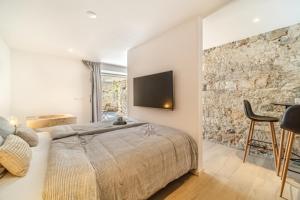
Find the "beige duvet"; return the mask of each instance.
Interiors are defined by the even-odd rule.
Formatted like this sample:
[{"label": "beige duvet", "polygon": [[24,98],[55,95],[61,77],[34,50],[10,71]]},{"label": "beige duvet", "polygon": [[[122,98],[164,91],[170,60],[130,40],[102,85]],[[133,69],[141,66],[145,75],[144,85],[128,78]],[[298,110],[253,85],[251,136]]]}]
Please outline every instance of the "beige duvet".
[{"label": "beige duvet", "polygon": [[83,134],[59,139],[52,141],[49,157],[47,176],[43,196],[44,200],[113,200],[126,199],[130,200],[141,199],[146,199],[170,182],[181,176],[191,170],[197,168],[197,147],[195,143],[188,135],[177,130],[161,126],[150,124],[145,124],[140,126],[96,134]]}]

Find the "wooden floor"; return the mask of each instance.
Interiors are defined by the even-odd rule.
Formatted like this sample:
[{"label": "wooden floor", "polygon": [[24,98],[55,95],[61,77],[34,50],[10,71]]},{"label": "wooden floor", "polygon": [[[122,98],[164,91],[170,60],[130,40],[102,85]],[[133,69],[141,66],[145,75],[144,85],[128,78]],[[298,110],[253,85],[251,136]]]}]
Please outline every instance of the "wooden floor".
[{"label": "wooden floor", "polygon": [[250,155],[246,163],[242,163],[243,151],[236,150],[225,146],[205,141],[204,144],[204,171],[198,176],[188,174],[173,182],[149,199],[154,200],[160,200],[164,199],[169,200],[190,200],[194,199],[213,200],[235,200],[239,199],[256,200],[272,200],[281,199],[300,200],[300,177],[294,173],[289,173],[289,176],[294,178],[293,179],[289,178],[284,191],[284,198],[279,198],[280,178],[275,175],[273,163],[271,159]]}]

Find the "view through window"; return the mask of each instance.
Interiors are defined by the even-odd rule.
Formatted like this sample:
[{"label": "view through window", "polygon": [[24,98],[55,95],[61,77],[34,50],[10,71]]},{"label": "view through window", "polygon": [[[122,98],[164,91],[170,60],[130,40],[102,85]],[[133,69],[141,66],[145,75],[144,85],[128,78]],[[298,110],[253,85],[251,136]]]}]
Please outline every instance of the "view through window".
[{"label": "view through window", "polygon": [[114,74],[106,73],[102,73],[102,120],[110,120],[115,118],[118,116],[127,116],[127,102],[128,98],[127,89],[127,76],[125,75]]}]

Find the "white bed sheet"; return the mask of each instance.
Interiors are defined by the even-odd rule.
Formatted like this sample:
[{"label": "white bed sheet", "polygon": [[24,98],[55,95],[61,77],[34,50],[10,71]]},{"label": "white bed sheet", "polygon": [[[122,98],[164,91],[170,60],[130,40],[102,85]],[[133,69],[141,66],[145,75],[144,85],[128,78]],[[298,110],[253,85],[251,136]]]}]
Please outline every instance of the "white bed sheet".
[{"label": "white bed sheet", "polygon": [[0,200],[42,200],[42,195],[44,183],[47,167],[48,157],[48,153],[51,140],[50,134],[46,132],[37,133],[39,137],[39,143],[37,147],[32,147],[32,158],[29,170],[25,177],[15,177],[8,173],[0,180]]}]

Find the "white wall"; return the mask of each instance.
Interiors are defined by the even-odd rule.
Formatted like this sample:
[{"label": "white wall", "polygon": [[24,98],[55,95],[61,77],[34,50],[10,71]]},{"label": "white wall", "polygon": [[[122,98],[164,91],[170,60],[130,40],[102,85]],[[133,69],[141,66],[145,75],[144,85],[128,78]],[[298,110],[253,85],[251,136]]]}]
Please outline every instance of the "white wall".
[{"label": "white wall", "polygon": [[39,115],[56,114],[63,113],[72,114],[78,117],[79,122],[90,122],[90,105],[89,101],[90,89],[90,71],[82,64],[81,60],[70,58],[58,57],[49,55],[27,52],[13,49],[11,53],[12,77],[12,114],[17,117],[18,117],[21,122],[24,122],[26,116]]},{"label": "white wall", "polygon": [[[128,51],[128,69],[129,91],[129,116],[139,119],[180,129],[191,135],[197,141],[199,148],[199,166],[201,169],[202,163],[202,134],[200,129],[201,125],[199,108],[200,109],[199,95],[200,91],[199,87],[200,75],[200,58],[202,46],[201,43],[201,19],[195,18],[166,32],[162,35]],[[174,77],[175,101],[175,110],[172,111],[150,108],[137,107],[133,106],[133,78],[139,76],[167,71],[173,69]]]},{"label": "white wall", "polygon": [[11,103],[10,105],[11,97],[11,75],[10,70],[11,72],[10,65],[10,50],[4,41],[3,41],[0,36],[0,94],[0,116],[6,117],[6,118],[10,117],[11,113]]},{"label": "white wall", "polygon": [[[230,42],[246,38],[255,35],[295,24],[300,22],[300,0],[235,0],[219,10],[203,19],[203,48],[206,49],[224,44]],[[259,17],[260,22],[254,23],[252,20]]]}]

